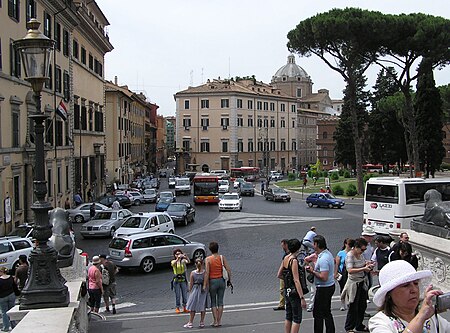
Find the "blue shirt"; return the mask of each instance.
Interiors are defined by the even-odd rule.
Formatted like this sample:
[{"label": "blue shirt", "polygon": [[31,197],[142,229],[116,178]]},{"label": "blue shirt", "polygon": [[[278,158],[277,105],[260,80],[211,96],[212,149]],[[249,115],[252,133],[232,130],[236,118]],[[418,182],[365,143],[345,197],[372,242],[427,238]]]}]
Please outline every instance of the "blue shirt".
[{"label": "blue shirt", "polygon": [[335,284],[334,275],[334,260],[333,255],[326,249],[320,253],[317,260],[314,270],[320,272],[328,271],[328,279],[325,281],[319,279],[315,276],[314,282],[317,287],[326,287],[331,286]]},{"label": "blue shirt", "polygon": [[338,272],[342,272],[344,267],[345,261],[347,254],[348,253],[344,250],[342,250],[338,252],[337,255],[340,259],[340,263],[339,265]]}]

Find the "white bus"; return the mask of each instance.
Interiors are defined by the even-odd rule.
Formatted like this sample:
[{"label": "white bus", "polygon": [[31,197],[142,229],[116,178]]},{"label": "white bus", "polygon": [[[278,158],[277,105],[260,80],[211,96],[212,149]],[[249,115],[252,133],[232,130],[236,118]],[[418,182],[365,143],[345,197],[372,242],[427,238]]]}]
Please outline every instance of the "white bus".
[{"label": "white bus", "polygon": [[438,190],[442,195],[442,201],[450,201],[450,178],[435,178],[431,179],[411,178],[389,177],[376,177],[370,179],[366,182],[364,199],[363,226],[368,225],[372,226],[376,233],[387,234],[398,229],[410,229],[410,222],[415,218],[422,218],[425,208],[424,195],[427,190],[432,189]]}]

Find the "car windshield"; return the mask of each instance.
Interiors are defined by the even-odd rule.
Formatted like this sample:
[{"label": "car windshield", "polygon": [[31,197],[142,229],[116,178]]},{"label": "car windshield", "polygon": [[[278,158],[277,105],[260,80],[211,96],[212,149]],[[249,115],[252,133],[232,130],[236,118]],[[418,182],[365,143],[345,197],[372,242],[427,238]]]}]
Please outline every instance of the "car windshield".
[{"label": "car windshield", "polygon": [[324,194],[327,199],[336,199],[336,197],[331,194],[327,193]]},{"label": "car windshield", "polygon": [[253,186],[254,185],[250,184],[243,183],[241,186],[241,188],[253,188]]},{"label": "car windshield", "polygon": [[132,217],[130,217],[123,223],[121,227],[132,228],[143,228],[146,220],[146,218],[143,218],[136,216]]},{"label": "car windshield", "polygon": [[140,196],[141,194],[136,192],[132,192],[131,195],[136,196]]},{"label": "car windshield", "polygon": [[276,188],[274,189],[273,190],[274,193],[282,194],[287,193],[284,189],[278,188]]},{"label": "car windshield", "polygon": [[228,181],[226,180],[220,180],[218,181],[219,185],[227,185],[225,186],[229,185]]},{"label": "car windshield", "polygon": [[170,203],[172,202],[172,198],[170,197],[164,197],[160,198],[160,199],[159,203],[166,204],[166,203]]},{"label": "car windshield", "polygon": [[237,195],[232,194],[234,195],[225,195],[223,198],[223,199],[228,200],[238,200],[239,198],[240,197],[236,194]]},{"label": "car windshield", "polygon": [[94,218],[96,220],[103,220],[116,219],[117,213],[115,212],[107,212],[103,211],[96,213],[96,214]]},{"label": "car windshield", "polygon": [[179,204],[173,204],[169,205],[169,206],[167,210],[169,212],[177,212],[184,211],[185,209],[185,205]]},{"label": "car windshield", "polygon": [[190,180],[188,179],[178,179],[177,181],[177,185],[182,185],[180,186],[186,185],[190,185]]},{"label": "car windshield", "polygon": [[156,192],[156,191],[152,189],[148,189],[143,192],[146,194],[155,194]]},{"label": "car windshield", "polygon": [[173,196],[174,195],[170,192],[161,192],[160,195],[161,198],[172,198]]}]

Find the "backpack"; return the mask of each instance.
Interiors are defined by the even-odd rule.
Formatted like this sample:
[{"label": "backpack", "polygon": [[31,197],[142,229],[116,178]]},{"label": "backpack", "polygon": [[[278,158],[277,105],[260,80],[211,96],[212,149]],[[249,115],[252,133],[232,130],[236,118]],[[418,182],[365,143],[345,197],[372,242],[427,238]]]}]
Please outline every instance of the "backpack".
[{"label": "backpack", "polygon": [[102,266],[101,274],[102,272],[102,284],[105,285],[109,285],[110,283],[110,277],[108,269],[104,266],[102,264],[101,268]]},{"label": "backpack", "polygon": [[[285,288],[287,296],[298,294],[297,290],[296,289],[293,275],[292,270],[292,264],[293,258],[291,258],[289,262],[288,267],[283,269],[283,278],[285,286]],[[303,293],[303,295],[306,295],[309,291],[309,290],[306,284],[306,274],[304,266],[302,266],[299,262],[298,268],[299,274],[299,278]]]}]

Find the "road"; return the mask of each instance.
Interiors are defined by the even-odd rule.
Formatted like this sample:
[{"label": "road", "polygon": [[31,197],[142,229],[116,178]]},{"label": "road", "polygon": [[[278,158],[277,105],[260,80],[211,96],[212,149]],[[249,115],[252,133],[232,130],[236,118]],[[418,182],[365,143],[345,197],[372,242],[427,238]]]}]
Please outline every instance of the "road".
[{"label": "road", "polygon": [[[217,206],[209,206],[197,205],[196,222],[185,227],[177,225],[176,233],[189,239],[207,244],[211,241],[218,241],[221,253],[228,257],[233,273],[234,294],[227,290],[225,300],[227,312],[222,330],[228,332],[270,332],[281,331],[284,312],[271,310],[276,304],[278,292],[278,282],[275,275],[281,260],[280,240],[284,238],[302,238],[311,225],[315,225],[319,234],[324,235],[332,252],[337,253],[346,237],[357,237],[361,230],[362,204],[360,200],[349,200],[343,209],[308,208],[299,194],[293,194],[293,200],[289,203],[279,203],[267,202],[259,195],[244,198],[244,206],[242,212],[218,212]],[[134,270],[121,272],[117,277],[119,298],[118,315],[108,316],[106,322],[92,322],[91,329],[97,332],[142,332],[151,325],[151,332],[174,332],[183,331],[182,325],[186,320],[186,315],[174,315],[174,293],[170,290],[171,268],[165,264],[148,275]],[[108,239],[83,240],[78,232],[80,225],[75,225],[78,247],[89,253],[90,256],[107,252]],[[132,207],[132,211],[154,211],[154,204]],[[339,311],[337,297],[333,307],[337,311],[336,318],[343,317],[341,327],[346,314]],[[191,202],[192,197],[182,196],[176,199],[181,202]],[[311,314],[304,311],[305,325],[309,325]],[[167,179],[161,179],[161,190],[167,188]]]}]

